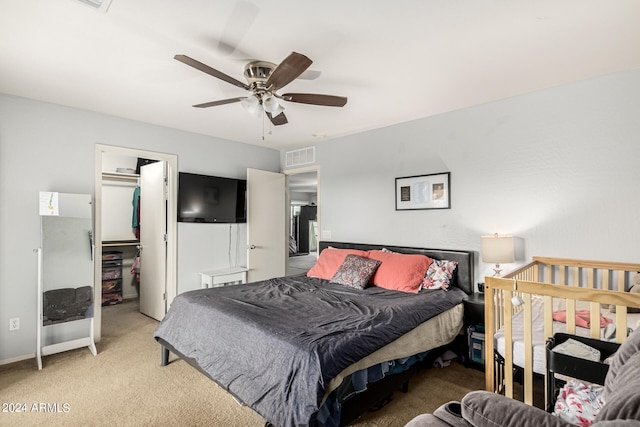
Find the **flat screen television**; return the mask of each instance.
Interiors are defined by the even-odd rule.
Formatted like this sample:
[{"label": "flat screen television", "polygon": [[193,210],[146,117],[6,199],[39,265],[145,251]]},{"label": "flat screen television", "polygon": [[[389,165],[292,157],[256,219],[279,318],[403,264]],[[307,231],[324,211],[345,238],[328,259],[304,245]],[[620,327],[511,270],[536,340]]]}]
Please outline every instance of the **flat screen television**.
[{"label": "flat screen television", "polygon": [[246,223],[246,180],[211,176],[180,172],[178,186],[178,221],[196,223]]}]

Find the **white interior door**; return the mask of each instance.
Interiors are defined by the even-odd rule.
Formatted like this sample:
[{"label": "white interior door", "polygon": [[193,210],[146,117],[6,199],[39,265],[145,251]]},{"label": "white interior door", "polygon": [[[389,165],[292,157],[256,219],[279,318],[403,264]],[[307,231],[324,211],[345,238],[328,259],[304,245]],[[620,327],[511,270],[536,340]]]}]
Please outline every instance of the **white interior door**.
[{"label": "white interior door", "polygon": [[141,166],[140,177],[140,239],[141,249],[140,280],[140,312],[157,320],[162,320],[166,312],[167,255],[167,244],[165,238],[167,231],[167,194],[166,185],[167,163],[163,161]]},{"label": "white interior door", "polygon": [[249,271],[248,278],[250,282],[285,276],[286,272],[286,260],[288,244],[286,229],[286,190],[284,174],[251,169],[247,169],[247,242],[248,246],[247,257]]}]

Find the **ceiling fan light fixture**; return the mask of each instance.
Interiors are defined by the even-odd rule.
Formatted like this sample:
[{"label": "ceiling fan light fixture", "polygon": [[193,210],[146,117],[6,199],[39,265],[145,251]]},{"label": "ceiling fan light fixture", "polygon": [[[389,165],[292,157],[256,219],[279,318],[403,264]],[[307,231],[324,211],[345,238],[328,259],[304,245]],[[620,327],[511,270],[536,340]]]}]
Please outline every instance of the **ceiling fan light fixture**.
[{"label": "ceiling fan light fixture", "polygon": [[284,110],[279,103],[276,97],[272,95],[268,95],[262,98],[262,103],[265,111],[270,113],[274,116],[281,113]]},{"label": "ceiling fan light fixture", "polygon": [[251,114],[258,118],[262,116],[263,111],[260,102],[256,96],[250,96],[241,101],[241,105]]},{"label": "ceiling fan light fixture", "polygon": [[280,104],[278,102],[278,105],[276,109],[271,113],[273,118],[279,115],[284,112],[284,107]]}]

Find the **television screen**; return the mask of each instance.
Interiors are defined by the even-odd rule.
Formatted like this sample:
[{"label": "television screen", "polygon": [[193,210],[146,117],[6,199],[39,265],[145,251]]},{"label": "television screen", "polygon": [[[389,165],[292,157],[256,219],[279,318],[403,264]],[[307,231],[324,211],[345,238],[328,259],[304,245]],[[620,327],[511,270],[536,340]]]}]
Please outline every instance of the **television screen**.
[{"label": "television screen", "polygon": [[178,222],[208,223],[246,223],[245,203],[246,191],[246,180],[211,176],[180,172],[178,186]]}]

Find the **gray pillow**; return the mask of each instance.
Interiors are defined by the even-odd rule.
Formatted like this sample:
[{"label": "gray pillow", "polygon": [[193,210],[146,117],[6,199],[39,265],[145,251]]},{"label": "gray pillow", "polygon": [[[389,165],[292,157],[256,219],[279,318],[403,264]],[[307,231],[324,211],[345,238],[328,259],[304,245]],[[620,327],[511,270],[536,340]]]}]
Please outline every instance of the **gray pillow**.
[{"label": "gray pillow", "polygon": [[364,289],[375,272],[381,263],[380,261],[370,259],[350,254],[346,256],[344,261],[331,280],[331,282],[348,286],[360,289]]}]

